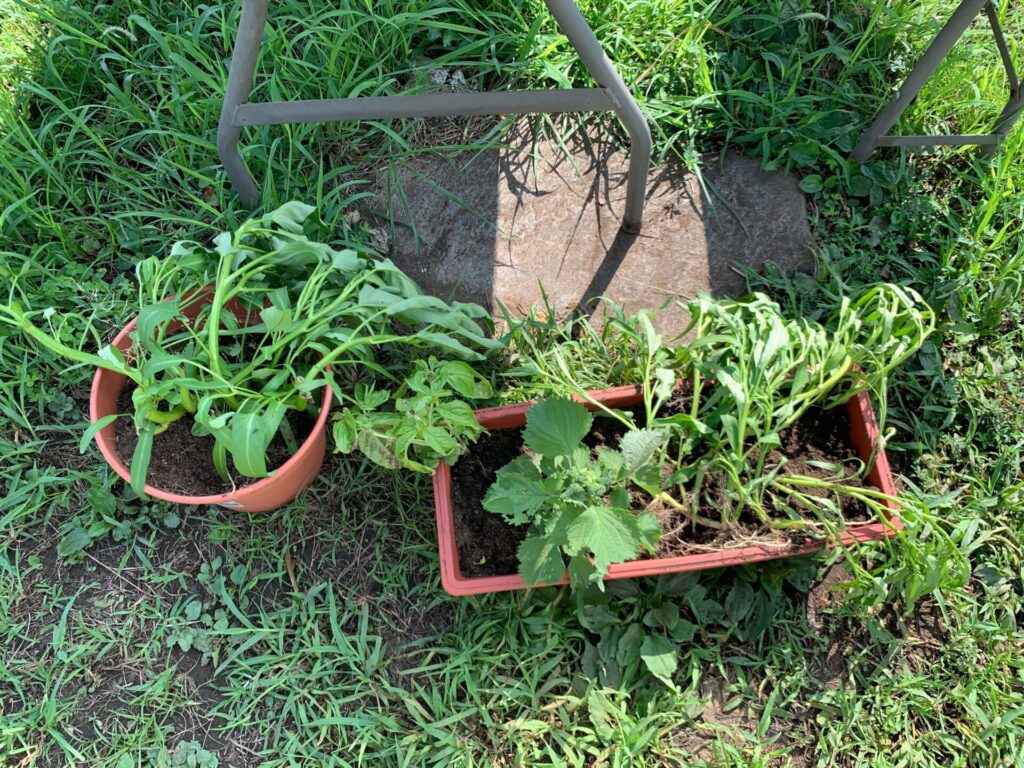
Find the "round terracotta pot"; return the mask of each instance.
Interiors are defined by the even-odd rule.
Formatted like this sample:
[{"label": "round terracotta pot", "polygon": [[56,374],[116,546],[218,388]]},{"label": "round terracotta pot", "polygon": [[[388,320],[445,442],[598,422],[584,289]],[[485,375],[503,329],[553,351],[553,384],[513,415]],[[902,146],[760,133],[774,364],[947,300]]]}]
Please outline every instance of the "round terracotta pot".
[{"label": "round terracotta pot", "polygon": [[[237,511],[262,512],[276,509],[293,499],[313,482],[324,461],[326,448],[326,424],[332,399],[331,386],[324,386],[319,416],[310,434],[294,455],[268,477],[259,479],[250,484],[228,493],[200,496],[189,496],[170,492],[145,484],[145,493],[150,497],[185,505],[217,505]],[[90,421],[95,422],[118,411],[118,398],[127,381],[126,376],[98,367],[93,380],[90,397]],[[97,432],[96,441],[104,458],[120,477],[130,483],[130,472],[118,453],[114,423]],[[129,336],[135,329],[137,320],[133,319],[111,342],[124,353],[133,345]],[[185,310],[185,314],[194,317],[202,305],[208,301],[204,297],[191,307]]]}]

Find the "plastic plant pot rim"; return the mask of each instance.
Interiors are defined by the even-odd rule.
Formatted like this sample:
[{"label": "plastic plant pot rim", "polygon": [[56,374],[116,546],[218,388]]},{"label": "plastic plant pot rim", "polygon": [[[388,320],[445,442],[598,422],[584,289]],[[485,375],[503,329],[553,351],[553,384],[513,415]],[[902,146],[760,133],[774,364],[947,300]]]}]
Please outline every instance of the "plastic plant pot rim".
[{"label": "plastic plant pot rim", "polygon": [[[806,543],[781,547],[751,546],[692,555],[631,561],[610,566],[605,580],[639,577],[711,569],[809,554],[829,548],[883,540],[896,535],[904,529],[891,502],[886,504],[890,511],[888,520],[851,526],[832,541],[808,539]],[[434,475],[433,482],[438,535],[442,586],[447,593],[456,597],[529,588],[519,574],[467,577],[462,576],[459,562],[453,511],[451,504],[451,469],[442,462]],[[851,439],[862,460],[867,461],[879,438],[878,424],[867,393],[861,392],[847,402]],[[526,414],[536,401],[475,411],[479,423],[487,429],[506,429],[524,426]],[[591,398],[609,407],[619,407],[639,404],[642,400],[642,389],[638,385],[587,392]],[[884,449],[878,453],[868,475],[868,482],[886,495],[895,497],[897,493]],[[536,587],[568,584],[567,573],[561,580]],[[593,411],[597,407],[583,398],[574,397]]]},{"label": "plastic plant pot rim", "polygon": [[[269,476],[229,492],[211,495],[190,496],[162,490],[147,483],[144,487],[146,496],[183,505],[218,505],[232,510],[256,512],[266,511],[287,502],[264,508],[257,500],[285,478],[303,471],[304,466],[316,462],[311,473],[308,467],[293,498],[312,482],[322,465],[326,444],[325,430],[332,399],[331,385],[324,385],[319,415],[309,435],[292,456]],[[123,375],[98,367],[93,378],[90,394],[90,423],[94,423],[114,412],[100,406],[101,392],[116,385],[118,395],[129,380]],[[97,432],[95,439],[104,458],[114,471],[126,482],[130,483],[130,472],[117,451],[114,423]],[[133,318],[115,337],[111,343],[123,352],[127,352],[131,346],[130,334],[136,329],[137,318]],[[257,503],[247,503],[251,499]]]}]

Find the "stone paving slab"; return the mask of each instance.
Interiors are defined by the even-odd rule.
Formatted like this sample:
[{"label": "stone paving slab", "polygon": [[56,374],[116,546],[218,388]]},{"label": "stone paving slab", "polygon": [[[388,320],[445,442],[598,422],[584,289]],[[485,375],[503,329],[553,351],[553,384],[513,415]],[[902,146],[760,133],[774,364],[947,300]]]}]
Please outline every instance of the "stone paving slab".
[{"label": "stone paving slab", "polygon": [[503,148],[449,154],[427,153],[396,163],[377,177],[375,208],[391,211],[389,256],[434,295],[482,303],[499,315],[498,301],[517,315],[542,305],[542,285],[559,316],[594,306],[593,298],[604,295],[628,309],[654,308],[668,301],[675,304],[659,316],[659,331],[672,334],[686,326],[686,312],[674,302],[692,297],[699,291],[736,296],[746,291],[743,277],[734,270],[737,264],[759,269],[769,260],[788,272],[814,269],[805,201],[794,178],[782,172],[763,173],[757,161],[734,154],[704,160],[701,179],[676,167],[653,169],[649,177],[644,226],[639,235],[627,235],[619,227],[625,192],[627,154],[599,137],[576,135],[568,146],[537,140],[522,122]]}]

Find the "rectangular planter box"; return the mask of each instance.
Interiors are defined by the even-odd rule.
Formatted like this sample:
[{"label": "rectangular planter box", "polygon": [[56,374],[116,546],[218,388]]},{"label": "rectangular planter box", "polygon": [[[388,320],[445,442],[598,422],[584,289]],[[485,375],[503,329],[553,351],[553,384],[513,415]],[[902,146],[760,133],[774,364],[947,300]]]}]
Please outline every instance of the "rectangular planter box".
[{"label": "rectangular planter box", "polygon": [[[811,553],[830,547],[880,540],[893,536],[904,527],[892,510],[887,523],[879,522],[851,526],[834,541],[808,539],[805,543],[782,547],[753,546],[678,557],[646,559],[611,565],[605,580],[658,575],[668,573],[702,570],[770,560]],[[453,597],[528,588],[519,574],[464,577],[460,569],[451,501],[451,471],[443,462],[434,475],[434,493],[439,545],[442,586]],[[861,393],[848,401],[851,440],[861,459],[867,463],[879,438],[878,424],[867,394]],[[527,413],[534,402],[475,411],[478,422],[488,430],[524,427]],[[639,386],[628,386],[589,392],[590,396],[610,407],[618,408],[641,403],[642,395]],[[880,451],[867,477],[867,482],[888,496],[897,496],[886,454]],[[577,398],[591,410],[597,410],[593,404]],[[554,585],[569,583],[566,575]]]}]

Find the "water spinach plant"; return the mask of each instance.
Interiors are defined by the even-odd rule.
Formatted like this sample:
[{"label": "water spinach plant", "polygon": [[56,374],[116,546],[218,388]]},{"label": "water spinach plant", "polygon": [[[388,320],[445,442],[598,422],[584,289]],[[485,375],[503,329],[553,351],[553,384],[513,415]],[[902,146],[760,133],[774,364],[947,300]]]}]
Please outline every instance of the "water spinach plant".
[{"label": "water spinach plant", "polygon": [[[487,312],[477,305],[444,302],[426,295],[390,261],[357,252],[355,247],[335,248],[325,242],[331,235],[310,206],[293,202],[215,238],[212,249],[194,242],[178,242],[165,258],[147,258],[138,263],[139,310],[129,352],[107,344],[94,353],[68,345],[45,327],[52,313],[46,308],[30,309],[15,280],[0,310],[0,322],[23,333],[50,352],[77,363],[105,368],[123,374],[131,384],[133,419],[139,437],[131,461],[132,487],[142,494],[155,436],[180,419],[191,417],[193,434],[213,437],[213,463],[223,480],[267,477],[266,450],[279,433],[293,452],[296,441],[285,415],[317,408],[316,392],[329,385],[342,402],[364,410],[383,404],[379,397],[368,403],[364,392],[382,389],[375,382],[401,383],[410,374],[410,388],[419,380],[416,359],[427,354],[476,361],[500,345],[486,335]],[[441,446],[443,422],[430,435],[433,450]],[[112,417],[91,426],[90,434],[107,425]],[[450,459],[454,450],[446,442],[442,456]],[[452,428],[466,430],[461,421]]]},{"label": "water spinach plant", "polygon": [[[805,318],[786,318],[776,303],[760,293],[732,302],[700,296],[689,304],[695,340],[679,349],[681,370],[689,381],[690,405],[685,416],[654,421],[680,431],[671,462],[674,470],[662,499],[688,514],[693,521],[716,528],[732,528],[748,512],[768,528],[824,529],[831,534],[842,522],[841,499],[852,498],[880,516],[886,504],[894,501],[873,489],[849,482],[851,475],[840,463],[833,465],[830,479],[787,472],[785,459],[777,453],[783,432],[802,418],[813,405],[826,409],[838,408],[860,392],[870,391],[883,423],[888,375],[919,349],[934,327],[933,313],[916,291],[883,282],[867,287],[855,296],[842,298],[832,316],[821,323]],[[700,517],[701,509],[715,509],[717,518]],[[713,477],[714,493],[702,493]]]},{"label": "water spinach plant", "polygon": [[528,585],[558,580],[567,564],[574,587],[601,580],[610,564],[635,559],[644,548],[651,549],[663,531],[648,509],[657,504],[675,511],[686,527],[733,531],[744,521],[758,523],[768,530],[797,529],[809,535],[830,535],[843,528],[843,501],[851,499],[880,517],[894,500],[859,480],[867,465],[851,471],[840,456],[820,477],[790,471],[780,449],[784,432],[814,408],[836,409],[861,392],[870,390],[883,415],[887,376],[919,349],[934,327],[933,314],[921,297],[910,289],[883,282],[839,301],[836,311],[821,323],[807,318],[787,318],[777,303],[760,293],[732,301],[700,296],[689,303],[691,341],[678,345],[665,344],[646,312],[630,317],[617,313],[610,322],[632,354],[631,370],[641,386],[642,402],[635,412],[609,407],[587,394],[575,369],[554,349],[541,359],[529,356],[530,344],[517,339],[518,367],[544,379],[552,392],[588,400],[594,409],[627,427],[618,450],[590,449],[581,443],[594,418],[583,406],[557,396],[540,402],[528,412],[524,441],[531,454],[518,457],[501,469],[484,499],[484,507],[514,525],[531,525],[519,552],[520,572]]}]

